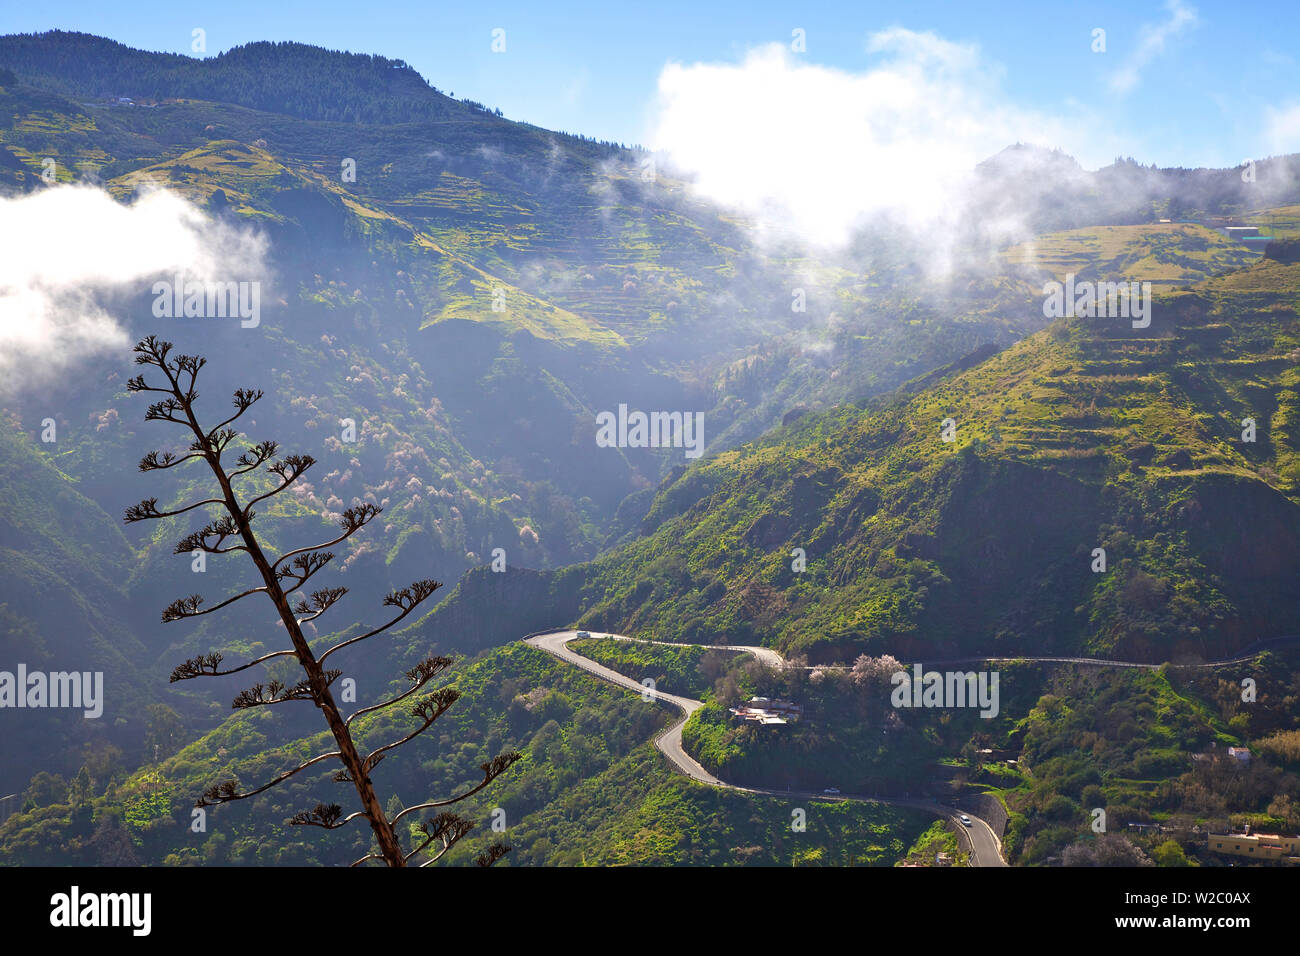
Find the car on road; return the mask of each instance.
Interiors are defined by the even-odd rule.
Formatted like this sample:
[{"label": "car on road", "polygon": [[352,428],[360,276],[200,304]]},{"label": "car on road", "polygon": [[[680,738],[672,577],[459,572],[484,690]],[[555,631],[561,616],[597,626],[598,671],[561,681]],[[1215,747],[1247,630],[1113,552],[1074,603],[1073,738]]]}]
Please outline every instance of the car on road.
[{"label": "car on road", "polygon": [[836,795],[840,794],[840,790],[836,788],[830,787],[832,788],[825,788],[823,791],[824,794],[829,794]]},{"label": "car on road", "polygon": [[960,819],[963,825],[970,827],[972,826],[972,821],[968,816],[963,814],[964,815],[960,815]]},{"label": "car on road", "polygon": [[583,639],[590,638],[591,634],[587,631],[579,630],[576,635],[579,639]]}]

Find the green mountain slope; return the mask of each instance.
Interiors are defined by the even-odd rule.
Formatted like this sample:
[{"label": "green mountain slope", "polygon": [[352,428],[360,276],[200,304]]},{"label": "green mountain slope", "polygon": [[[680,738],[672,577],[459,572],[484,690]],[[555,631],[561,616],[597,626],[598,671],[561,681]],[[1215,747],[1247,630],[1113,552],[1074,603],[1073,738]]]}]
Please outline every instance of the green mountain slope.
[{"label": "green mountain slope", "polygon": [[0,668],[12,675],[21,663],[29,673],[75,672],[102,674],[101,714],[87,719],[84,709],[12,709],[12,703],[4,709],[5,757],[0,784],[7,794],[21,789],[37,770],[75,772],[84,749],[117,747],[135,761],[144,756],[147,705],[160,697],[148,673],[141,673],[138,664],[148,656],[132,626],[135,617],[121,571],[133,563],[133,551],[115,522],[77,489],[36,451],[13,422],[8,422],[0,435],[0,542],[0,562],[5,582],[0,603]]},{"label": "green mountain slope", "polygon": [[251,43],[208,58],[144,52],[99,36],[61,31],[38,34],[13,35],[3,38],[3,58],[21,80],[76,97],[128,97],[143,101],[170,98],[217,100],[256,109],[313,119],[365,123],[395,123],[468,117],[485,111],[458,102],[429,86],[415,71],[398,60],[325,50],[300,43]]},{"label": "green mountain slope", "polygon": [[[647,537],[589,566],[584,585],[584,625],[646,637],[728,643],[764,642],[820,660],[843,660],[863,651],[914,654],[1083,652],[1151,659],[1220,656],[1241,645],[1295,630],[1300,526],[1296,420],[1299,268],[1269,257],[1250,268],[1156,300],[1151,327],[1137,330],[1125,319],[1067,319],[970,368],[893,399],[801,419],[754,444],[718,455],[662,485],[642,524]],[[807,571],[792,571],[794,548],[806,552]],[[1092,571],[1097,547],[1106,550],[1106,571]],[[1254,442],[1242,441],[1245,418],[1255,419]],[[955,424],[951,443],[940,434],[946,418]]]},{"label": "green mountain slope", "polygon": [[[697,787],[673,773],[648,738],[668,723],[670,713],[522,644],[492,651],[454,673],[450,681],[464,696],[437,724],[374,774],[379,792],[400,794],[408,805],[468,789],[481,775],[476,766],[501,749],[519,748],[525,758],[484,793],[456,807],[479,827],[453,855],[453,862],[469,863],[490,837],[493,818],[504,822],[504,837],[514,849],[504,865],[795,863],[844,863],[851,852],[859,861],[890,865],[929,823],[925,815],[885,808],[812,805],[805,833],[792,833],[788,806]],[[295,739],[294,722],[272,713],[244,714],[171,756],[126,778],[95,780],[91,797],[55,792],[0,827],[0,863],[105,863],[112,845],[102,831],[116,829],[126,834],[129,858],[139,862],[202,865],[347,863],[365,853],[366,834],[351,830],[306,834],[282,823],[289,815],[339,792],[331,772],[297,778],[255,800],[209,811],[206,834],[190,831],[193,796],[215,780],[235,776],[247,782],[270,776],[326,744],[321,734]],[[375,744],[406,731],[411,719],[399,709],[363,725],[360,738]]]},{"label": "green mountain slope", "polygon": [[[1298,198],[1248,195],[1234,170],[1146,170],[1128,161],[1089,175],[1063,156],[1049,162],[1072,186],[1025,172],[1043,159],[1017,147],[981,167],[982,189],[1019,214],[1033,242],[934,278],[927,239],[882,230],[840,257],[755,246],[744,223],[662,174],[644,181],[640,154],[511,121],[439,93],[399,62],[279,44],[254,44],[208,60],[146,53],[87,36],[0,37],[0,64],[18,75],[0,89],[0,191],[10,198],[43,190],[43,159],[55,159],[59,183],[99,184],[126,203],[151,183],[174,189],[226,222],[265,231],[274,274],[258,331],[151,318],[147,285],[114,307],[130,336],[158,332],[211,359],[203,409],[215,416],[235,386],[267,389],[246,436],[318,458],[296,498],[268,511],[261,532],[274,547],[326,539],[332,513],[365,499],[386,510],[329,571],[354,592],[340,631],[355,634],[385,590],[431,574],[452,598],[349,670],[371,693],[427,649],[489,654],[472,671],[480,703],[401,780],[404,794],[466,782],[489,745],[508,740],[539,755],[499,799],[530,836],[517,859],[533,862],[792,862],[816,851],[777,841],[783,827],[737,797],[703,794],[659,767],[645,739],[656,719],[615,715],[612,699],[503,647],[529,629],[574,621],[644,637],[774,645],[817,661],[851,661],[857,654],[1094,653],[1150,659],[1212,657],[1295,628],[1297,520],[1296,253],[1280,245],[1263,260],[1198,228],[1159,226],[1157,217],[1269,210],[1284,234]],[[99,862],[117,846],[114,812],[144,860],[227,862],[343,861],[360,843],[304,840],[275,821],[333,792],[326,782],[231,813],[233,837],[190,840],[184,815],[193,794],[229,763],[251,773],[276,767],[318,731],[307,721],[251,725],[208,686],[173,694],[164,681],[176,662],[201,651],[263,653],[274,639],[259,608],[163,629],[159,608],[197,586],[187,558],[171,554],[193,517],[122,535],[116,516],[145,493],[180,502],[207,488],[202,473],[138,477],[138,457],[171,441],[124,393],[127,355],[91,359],[74,376],[3,399],[18,438],[0,439],[1,624],[8,652],[51,662],[65,652],[113,675],[117,766],[83,756],[90,722],[73,723],[5,769],[18,791],[33,771],[88,772],[109,811],[102,822],[55,800],[9,831],[8,860],[55,860],[63,844]],[[1072,269],[1082,278],[1151,279],[1164,294],[1147,330],[1115,320],[1065,320],[1043,332],[1041,283]],[[705,411],[708,460],[684,464],[679,450],[598,449],[593,414],[618,406]],[[495,681],[581,700],[550,729]],[[246,580],[249,567],[216,561],[201,581],[210,599]],[[146,708],[165,700],[179,712],[178,731],[162,735]],[[884,862],[913,821],[887,821],[901,833],[861,848]],[[674,842],[669,820],[730,835]],[[716,743],[728,729],[715,707],[693,732]],[[48,448],[33,439],[45,414],[57,415],[61,440]],[[771,753],[732,764],[760,776],[785,758]],[[164,737],[192,748],[141,768]],[[1284,182],[1297,157],[1282,157],[1262,180]],[[839,835],[876,823],[869,815],[838,820]],[[486,569],[495,547],[506,549],[508,574]],[[582,738],[607,732],[610,746],[589,753]],[[1059,734],[1032,740],[1045,762]],[[1244,417],[1256,419],[1256,442],[1241,441]],[[1108,569],[1094,574],[1094,549],[1105,548]],[[840,747],[835,774],[858,759]],[[1127,751],[1106,772],[1133,771]]]}]

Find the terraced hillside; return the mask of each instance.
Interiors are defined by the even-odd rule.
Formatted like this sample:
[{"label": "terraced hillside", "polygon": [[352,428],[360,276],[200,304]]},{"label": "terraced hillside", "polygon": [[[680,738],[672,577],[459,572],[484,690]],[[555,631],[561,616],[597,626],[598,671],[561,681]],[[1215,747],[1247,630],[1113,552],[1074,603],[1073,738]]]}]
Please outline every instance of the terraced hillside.
[{"label": "terraced hillside", "polygon": [[1067,273],[1074,273],[1077,280],[1151,282],[1154,289],[1165,291],[1246,266],[1256,260],[1259,254],[1240,245],[1209,228],[1195,224],[1168,223],[1140,225],[1100,226],[1047,234],[1008,249],[1003,255],[1008,264],[1037,267],[1061,282]]},{"label": "terraced hillside", "polygon": [[[851,659],[857,652],[915,654],[1084,652],[1151,660],[1204,657],[1294,629],[1293,606],[1300,592],[1292,571],[1300,557],[1300,436],[1297,432],[1300,267],[1267,257],[1250,268],[1157,298],[1150,328],[1134,330],[1125,319],[1067,319],[969,368],[906,389],[894,398],[802,419],[676,475],[659,489],[640,524],[645,537],[587,567],[581,588],[582,625],[650,638],[727,643],[766,643],[822,661]],[[794,571],[796,548],[806,554],[807,571]]]}]

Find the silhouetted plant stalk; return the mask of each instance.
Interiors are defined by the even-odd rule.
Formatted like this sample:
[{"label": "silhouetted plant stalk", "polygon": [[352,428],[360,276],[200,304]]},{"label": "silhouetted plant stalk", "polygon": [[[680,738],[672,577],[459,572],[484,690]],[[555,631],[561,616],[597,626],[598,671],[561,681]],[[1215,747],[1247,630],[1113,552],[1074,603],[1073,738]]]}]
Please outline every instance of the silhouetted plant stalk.
[{"label": "silhouetted plant stalk", "polygon": [[[278,443],[267,440],[247,448],[228,471],[221,458],[238,433],[229,426],[264,395],[261,390],[237,389],[233,396],[234,414],[207,430],[200,426],[194,412],[196,378],[207,361],[200,356],[171,355],[172,344],[150,336],[135,345],[136,364],[157,367],[167,379],[166,387],[151,387],[140,374],[127,383],[128,391],[160,393],[163,397],[149,406],[144,419],[170,422],[188,428],[194,437],[185,455],[151,451],[138,463],[141,471],[164,470],[192,460],[204,460],[216,478],[220,494],[182,507],[160,511],[157,498],[149,498],[125,510],[126,522],[178,516],[209,504],[225,512],[176,544],[175,553],[248,554],[263,582],[203,609],[200,594],[177,599],[162,612],[163,623],[210,614],[253,594],[264,594],[273,602],[293,646],[223,670],[220,652],[194,657],[175,668],[170,681],[230,675],[279,657],[294,657],[306,676],[291,687],[277,680],[256,684],[233,699],[235,710],[308,699],[322,712],[338,748],[308,759],[256,789],[241,791],[235,779],[210,786],[195,805],[201,807],[245,799],[268,790],[316,764],[337,759],[343,766],[333,779],[354,784],[362,809],[345,816],[339,804],[320,804],[289,819],[291,824],[336,829],[362,817],[369,822],[379,849],[354,862],[354,866],[377,858],[392,866],[404,866],[419,853],[437,843],[436,853],[421,866],[437,861],[475,826],[471,821],[443,809],[482,790],[521,756],[513,752],[499,755],[482,765],[483,781],[461,795],[406,808],[389,820],[368,775],[387,753],[422,734],[457,701],[459,693],[444,687],[411,701],[410,712],[419,722],[410,733],[362,756],[349,729],[354,718],[405,702],[453,663],[449,657],[430,656],[405,673],[411,687],[385,701],[361,709],[344,718],[329,689],[342,671],[323,667],[330,655],[394,627],[441,586],[436,580],[419,580],[386,596],[382,604],[398,611],[387,623],[330,647],[317,657],[304,637],[302,625],[321,616],[346,594],[346,587],[321,588],[291,604],[289,596],[301,590],[335,556],[327,549],[348,539],[381,512],[369,502],[345,510],[340,517],[341,534],[321,544],[291,550],[273,559],[265,554],[252,529],[253,506],[286,490],[315,462],[309,455],[288,455],[275,461]],[[265,469],[277,479],[272,490],[240,503],[233,480],[268,463]],[[396,823],[409,814],[434,809],[442,811],[414,828],[424,839],[413,850],[405,852],[396,834]],[[498,842],[478,857],[478,864],[489,867],[510,849]]]}]

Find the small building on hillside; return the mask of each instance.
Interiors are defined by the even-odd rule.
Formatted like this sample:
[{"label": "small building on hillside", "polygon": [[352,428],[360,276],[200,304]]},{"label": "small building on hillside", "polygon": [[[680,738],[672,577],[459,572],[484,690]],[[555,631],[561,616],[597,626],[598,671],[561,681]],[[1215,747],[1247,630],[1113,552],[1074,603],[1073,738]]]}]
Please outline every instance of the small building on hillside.
[{"label": "small building on hillside", "polygon": [[1019,755],[1019,751],[1011,749],[989,748],[982,748],[975,751],[983,762],[1001,762],[1005,761],[1014,764]]},{"label": "small building on hillside", "polygon": [[1248,825],[1242,833],[1207,834],[1207,848],[1216,853],[1261,860],[1300,863],[1300,836],[1284,836],[1276,834],[1254,833]]},{"label": "small building on hillside", "polygon": [[782,725],[796,721],[802,716],[802,706],[787,700],[774,700],[764,697],[753,697],[745,704],[729,709],[734,719],[766,725]]},{"label": "small building on hillside", "polygon": [[1212,742],[1210,751],[1192,754],[1190,759],[1194,762],[1201,762],[1219,760],[1230,760],[1242,765],[1249,765],[1251,761],[1251,754],[1248,748],[1230,746],[1223,751],[1218,751]]}]

